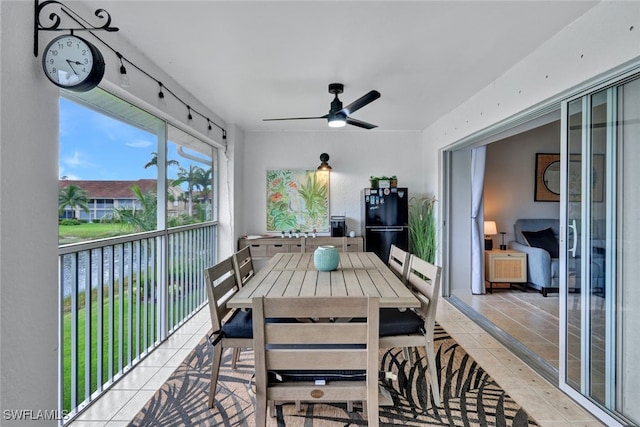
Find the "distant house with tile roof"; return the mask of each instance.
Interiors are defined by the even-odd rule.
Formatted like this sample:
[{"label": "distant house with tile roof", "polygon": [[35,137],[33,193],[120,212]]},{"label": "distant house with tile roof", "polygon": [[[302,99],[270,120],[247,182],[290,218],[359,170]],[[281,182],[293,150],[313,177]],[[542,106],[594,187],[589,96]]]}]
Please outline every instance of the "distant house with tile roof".
[{"label": "distant house with tile roof", "polygon": [[[114,210],[123,208],[132,209],[141,209],[140,202],[132,190],[133,185],[137,185],[143,193],[157,193],[157,181],[153,179],[125,180],[68,180],[64,179],[59,181],[59,189],[72,185],[82,188],[87,193],[89,213],[79,209],[75,213],[75,218],[92,221],[111,217]],[[187,212],[184,203],[178,202],[184,190],[178,186],[171,186],[168,191],[171,196],[167,203],[169,217]],[[67,205],[61,214],[61,218],[70,218],[74,217],[72,210]]]}]

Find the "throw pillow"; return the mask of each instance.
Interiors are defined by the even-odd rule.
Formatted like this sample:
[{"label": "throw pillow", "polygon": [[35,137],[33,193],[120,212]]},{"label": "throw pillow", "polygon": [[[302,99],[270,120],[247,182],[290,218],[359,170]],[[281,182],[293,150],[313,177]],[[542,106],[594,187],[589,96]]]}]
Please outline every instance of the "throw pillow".
[{"label": "throw pillow", "polygon": [[559,245],[552,228],[547,228],[539,231],[522,231],[522,235],[529,246],[541,248],[549,252],[551,258],[559,258]]}]

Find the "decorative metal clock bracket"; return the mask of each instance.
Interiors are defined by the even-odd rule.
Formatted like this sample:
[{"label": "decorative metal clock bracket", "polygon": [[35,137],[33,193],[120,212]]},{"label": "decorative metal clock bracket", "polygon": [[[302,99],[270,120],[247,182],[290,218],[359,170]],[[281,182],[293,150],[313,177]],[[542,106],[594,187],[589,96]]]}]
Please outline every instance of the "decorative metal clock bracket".
[{"label": "decorative metal clock bracket", "polygon": [[[38,39],[39,31],[69,31],[72,33],[75,31],[96,31],[100,30],[104,31],[113,32],[119,31],[119,28],[111,26],[111,16],[105,9],[97,9],[94,14],[98,18],[102,21],[104,21],[103,25],[96,26],[91,24],[77,13],[59,1],[53,0],[48,0],[40,3],[39,0],[35,0],[34,21],[34,56],[38,58]],[[70,26],[61,27],[62,19],[64,15],[76,23]],[[40,17],[43,12],[47,8],[51,10],[48,16],[48,21],[45,21],[46,25],[42,23]]]}]

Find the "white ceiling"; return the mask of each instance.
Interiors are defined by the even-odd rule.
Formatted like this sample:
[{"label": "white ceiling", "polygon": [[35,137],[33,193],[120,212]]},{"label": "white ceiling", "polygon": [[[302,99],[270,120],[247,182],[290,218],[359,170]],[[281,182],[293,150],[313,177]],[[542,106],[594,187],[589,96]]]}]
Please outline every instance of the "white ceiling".
[{"label": "white ceiling", "polygon": [[364,132],[383,130],[422,130],[487,85],[593,6],[597,2],[565,1],[350,1],[91,1],[90,7],[103,7],[112,15],[112,25],[120,28],[120,35],[128,40],[228,123],[234,123],[246,130],[327,130],[326,120],[263,122],[263,118],[321,116],[328,112],[332,98],[327,89],[329,83],[338,82],[346,86],[341,98],[345,106],[374,88],[382,93],[382,97],[353,114],[354,118],[377,124],[379,128],[369,131],[351,126],[342,129]]}]

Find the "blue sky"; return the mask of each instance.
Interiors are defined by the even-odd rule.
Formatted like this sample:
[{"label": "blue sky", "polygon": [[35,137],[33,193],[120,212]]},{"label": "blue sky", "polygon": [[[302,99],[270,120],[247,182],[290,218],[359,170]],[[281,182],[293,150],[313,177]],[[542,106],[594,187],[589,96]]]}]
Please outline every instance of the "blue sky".
[{"label": "blue sky", "polygon": [[[157,169],[153,166],[146,169],[143,166],[151,160],[153,152],[157,152],[157,136],[153,134],[102,114],[61,97],[60,103],[59,166],[59,178],[65,177],[71,180],[135,180],[143,178],[157,179]],[[179,160],[182,167],[188,170],[191,163],[204,167],[177,155],[175,144],[168,144],[169,158]],[[169,178],[175,178],[178,168],[174,166],[169,168]]]},{"label": "blue sky", "polygon": [[144,168],[145,164],[150,161],[152,152],[157,151],[156,136],[152,134],[106,116],[61,97],[60,102],[59,177],[65,176],[69,179],[92,180],[109,180],[113,179],[132,180],[143,178],[156,178],[157,171],[154,167]]}]

